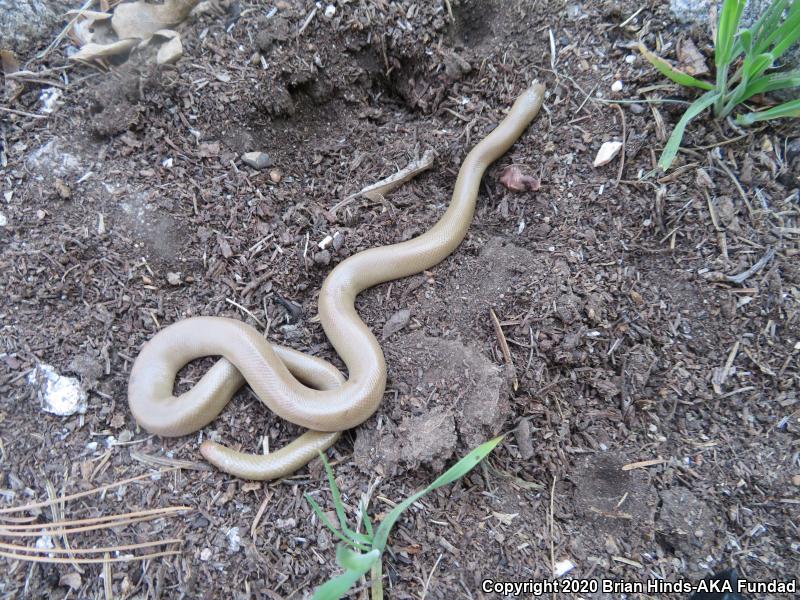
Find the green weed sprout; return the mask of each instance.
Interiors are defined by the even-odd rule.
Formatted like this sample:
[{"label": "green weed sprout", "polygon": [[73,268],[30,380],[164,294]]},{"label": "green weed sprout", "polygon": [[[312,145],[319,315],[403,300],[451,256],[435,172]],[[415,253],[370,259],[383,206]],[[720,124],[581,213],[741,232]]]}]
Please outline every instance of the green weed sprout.
[{"label": "green weed sprout", "polygon": [[328,581],[316,590],[312,600],[337,600],[343,597],[362,575],[371,570],[373,600],[383,599],[382,580],[382,555],[386,548],[388,537],[394,525],[404,511],[425,495],[438,488],[451,483],[467,474],[491,452],[502,440],[504,436],[499,436],[481,445],[470,452],[427,487],[396,506],[386,517],[376,529],[374,529],[364,504],[360,503],[359,509],[364,521],[365,533],[359,533],[348,526],[340,492],[335,482],[333,472],[324,454],[320,453],[324,464],[332,494],[333,501],[341,529],[337,529],[330,521],[317,503],[309,494],[305,495],[314,512],[325,526],[342,541],[337,545],[336,558],[337,564],[344,569],[344,573]]},{"label": "green weed sprout", "polygon": [[[640,44],[639,49],[645,58],[663,74],[680,85],[702,89],[706,92],[691,104],[677,124],[665,147],[658,164],[666,172],[677,154],[687,124],[706,109],[712,107],[716,119],[726,118],[741,104],[755,95],[779,90],[800,87],[800,70],[772,73],[768,73],[782,55],[800,39],[800,0],[775,0],[750,28],[739,30],[739,23],[747,0],[724,0],[715,37],[715,54],[716,82],[712,83],[697,79],[675,68]],[[735,122],[741,126],[779,118],[800,116],[800,98],[761,111],[738,114]],[[743,59],[731,76],[730,69],[743,54]]]}]

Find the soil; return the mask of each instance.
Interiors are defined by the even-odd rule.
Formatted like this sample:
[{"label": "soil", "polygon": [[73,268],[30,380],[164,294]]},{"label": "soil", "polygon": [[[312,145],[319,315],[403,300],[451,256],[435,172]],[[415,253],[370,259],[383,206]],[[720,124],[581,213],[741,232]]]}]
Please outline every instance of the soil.
[{"label": "soil", "polygon": [[[313,515],[304,493],[334,509],[319,461],[278,483],[243,482],[199,463],[199,442],[210,437],[249,452],[280,446],[300,431],[270,414],[247,388],[201,434],[163,439],[138,428],[126,405],[126,385],[133,358],[158,329],[190,315],[222,315],[247,321],[277,342],[338,362],[316,319],[316,293],[331,267],[359,250],[408,239],[428,229],[444,211],[463,156],[497,123],[520,91],[536,77],[547,85],[545,109],[517,144],[487,172],[468,238],[447,260],[425,273],[368,290],[358,298],[357,310],[382,339],[389,367],[388,391],[378,412],[328,451],[351,516],[364,493],[377,520],[472,447],[498,433],[508,433],[503,444],[469,476],[422,499],[397,524],[384,560],[385,592],[391,598],[497,597],[481,591],[481,582],[551,579],[555,562],[571,561],[570,578],[695,579],[732,566],[746,579],[786,579],[800,572],[800,364],[798,235],[800,150],[798,122],[784,121],[745,131],[701,117],[689,127],[676,165],[666,174],[652,174],[657,156],[691,93],[669,85],[633,50],[639,40],[674,60],[677,40],[689,38],[712,65],[709,34],[674,23],[662,3],[590,2],[576,4],[463,0],[338,2],[332,19],[312,2],[219,2],[181,26],[185,57],[174,66],[158,68],[142,56],[103,71],[65,64],[66,42],[25,67],[40,74],[30,81],[6,80],[2,129],[2,214],[6,224],[0,228],[0,441],[3,505],[11,506],[71,493],[153,472],[153,478],[66,503],[62,514],[73,519],[174,505],[194,507],[187,515],[70,537],[73,548],[181,537],[180,555],[150,561],[76,567],[4,559],[3,598],[103,598],[105,577],[115,598],[302,598],[336,573],[334,539]],[[80,379],[90,394],[87,414],[63,418],[43,412],[26,375],[39,362]],[[438,154],[434,166],[379,202],[356,198],[334,213],[332,206],[409,163],[430,147]],[[497,179],[513,163],[542,180],[539,191],[511,193]],[[600,144],[624,137],[624,160],[592,168]],[[59,110],[40,118],[42,80],[62,88]],[[186,367],[176,387],[186,390],[212,363],[209,358]],[[274,166],[257,172],[239,159],[251,151],[267,152]],[[514,365],[506,364],[489,310],[499,319]],[[771,260],[742,280],[730,280],[773,253]],[[178,462],[187,468],[157,476],[158,467]],[[323,251],[317,243],[338,232],[334,243]],[[33,516],[44,523],[54,517],[46,508]]]}]

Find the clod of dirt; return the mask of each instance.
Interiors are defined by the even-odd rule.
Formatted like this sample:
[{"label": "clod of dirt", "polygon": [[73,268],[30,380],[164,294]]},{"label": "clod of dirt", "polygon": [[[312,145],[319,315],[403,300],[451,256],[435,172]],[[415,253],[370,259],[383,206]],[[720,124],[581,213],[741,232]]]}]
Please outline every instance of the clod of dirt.
[{"label": "clod of dirt", "polygon": [[508,383],[497,366],[477,350],[460,342],[411,334],[386,349],[390,375],[389,388],[399,381],[397,399],[387,396],[382,408],[386,416],[376,429],[368,423],[358,429],[354,451],[355,463],[365,470],[378,470],[388,474],[396,471],[399,466],[411,469],[423,463],[437,469],[452,456],[460,441],[464,451],[471,449],[498,433],[508,414]]},{"label": "clod of dirt", "polygon": [[[661,508],[656,525],[662,540],[668,547],[686,556],[689,560],[690,566],[700,560],[704,559],[714,540],[714,533],[717,529],[713,512],[706,503],[696,497],[692,492],[685,488],[674,488],[660,492]],[[700,568],[698,572],[702,573],[704,569]],[[699,567],[693,567],[696,572]]]},{"label": "clod of dirt", "polygon": [[138,107],[124,101],[120,101],[106,104],[101,112],[94,116],[90,122],[90,130],[97,136],[103,138],[109,138],[126,131],[134,126],[138,123],[140,112]]},{"label": "clod of dirt", "polygon": [[652,539],[654,530],[654,519],[658,499],[655,489],[643,470],[622,471],[622,467],[629,461],[622,455],[610,452],[589,456],[577,465],[570,478],[574,483],[574,503],[577,513],[584,518],[586,534],[578,539],[596,539],[597,548],[584,548],[582,552],[600,551],[602,543],[605,550],[610,545],[635,539]]},{"label": "clod of dirt", "polygon": [[260,23],[261,28],[256,35],[255,40],[256,45],[261,52],[267,53],[271,51],[273,45],[277,42],[284,42],[288,40],[290,36],[289,31],[289,24],[287,20],[281,17],[273,17]]}]

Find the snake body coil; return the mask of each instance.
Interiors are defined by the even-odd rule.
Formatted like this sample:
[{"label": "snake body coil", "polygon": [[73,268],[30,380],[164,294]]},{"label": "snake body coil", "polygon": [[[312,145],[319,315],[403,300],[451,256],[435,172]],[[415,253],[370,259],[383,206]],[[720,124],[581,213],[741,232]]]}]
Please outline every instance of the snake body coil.
[{"label": "snake body coil", "polygon": [[[132,368],[128,392],[130,408],[137,422],[150,432],[165,436],[180,436],[196,431],[213,420],[245,381],[269,408],[286,420],[311,429],[283,449],[262,456],[239,453],[208,440],[200,447],[204,457],[223,471],[248,479],[271,479],[293,472],[336,441],[341,431],[359,425],[374,413],[383,397],[386,381],[386,364],[378,341],[359,317],[353,304],[359,292],[381,283],[418,273],[439,263],[461,243],[472,220],[480,182],[487,167],[510,148],[541,109],[544,87],[536,82],[520,95],[502,122],[466,156],[457,177],[451,203],[442,218],[427,232],[409,241],[362,251],[339,264],[324,281],[319,298],[319,316],[326,335],[348,368],[348,380],[330,363],[283,347],[271,345],[257,330],[239,321],[218,317],[198,317],[181,320],[160,331],[143,347]],[[223,356],[193,388],[176,398],[172,394],[176,374],[187,362],[205,356]]]}]

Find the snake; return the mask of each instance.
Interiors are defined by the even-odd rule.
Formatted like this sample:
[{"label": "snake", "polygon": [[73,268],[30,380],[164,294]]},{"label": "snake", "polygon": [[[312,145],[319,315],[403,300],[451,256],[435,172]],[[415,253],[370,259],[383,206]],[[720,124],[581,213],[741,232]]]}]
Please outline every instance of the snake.
[{"label": "snake", "polygon": [[[504,118],[466,156],[458,172],[451,200],[442,217],[426,232],[407,241],[360,251],[339,263],[324,280],[318,298],[318,318],[331,345],[346,366],[348,378],[327,361],[269,342],[259,330],[233,318],[204,316],[185,318],[160,329],[143,347],[132,365],[128,388],[129,407],[137,423],[151,433],[166,437],[185,436],[214,421],[245,381],[260,400],[278,416],[309,430],[281,449],[261,455],[239,452],[207,438],[199,448],[204,458],[220,470],[240,478],[258,480],[276,479],[293,473],[335,443],[342,432],[363,423],[377,410],[385,391],[387,376],[385,357],[375,336],[360,318],[355,307],[356,296],[368,288],[428,270],[448,257],[462,242],[473,219],[480,183],[487,168],[510,149],[537,115],[543,103],[544,86],[536,81],[519,95]],[[190,389],[177,396],[172,393],[178,371],[193,360],[208,356],[221,357]]]}]

